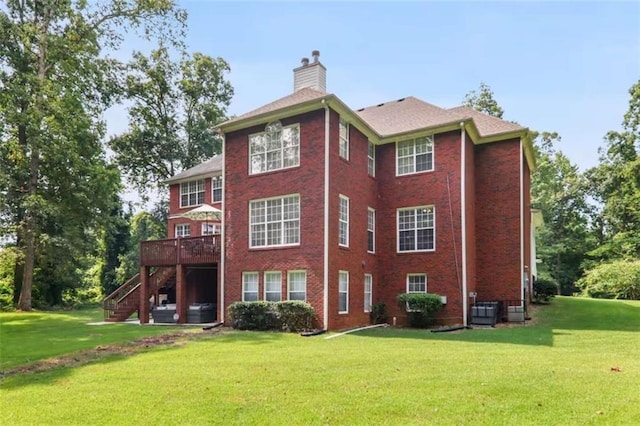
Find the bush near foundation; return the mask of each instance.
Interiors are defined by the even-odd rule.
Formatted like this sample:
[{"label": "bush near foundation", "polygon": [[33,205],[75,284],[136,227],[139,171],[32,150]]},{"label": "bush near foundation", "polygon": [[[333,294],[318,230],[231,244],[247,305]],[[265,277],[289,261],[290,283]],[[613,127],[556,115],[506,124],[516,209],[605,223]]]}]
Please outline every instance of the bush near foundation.
[{"label": "bush near foundation", "polygon": [[228,315],[233,328],[241,330],[258,330],[262,331],[269,330],[296,332],[300,331],[311,330],[315,316],[315,312],[310,304],[300,301],[287,301],[277,302],[255,301],[253,302],[236,302],[229,306],[228,311]]},{"label": "bush near foundation", "polygon": [[434,293],[402,293],[397,296],[397,300],[400,306],[406,308],[409,325],[416,328],[425,328],[431,326],[435,323],[435,316],[443,307],[441,296]]}]

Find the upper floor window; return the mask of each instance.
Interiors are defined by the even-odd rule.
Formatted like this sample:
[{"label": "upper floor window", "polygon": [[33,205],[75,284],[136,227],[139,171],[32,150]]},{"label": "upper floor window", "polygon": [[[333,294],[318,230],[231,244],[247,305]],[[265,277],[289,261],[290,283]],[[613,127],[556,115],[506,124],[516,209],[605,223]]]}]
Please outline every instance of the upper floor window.
[{"label": "upper floor window", "polygon": [[349,198],[340,194],[339,215],[339,245],[347,247],[349,246]]},{"label": "upper floor window", "polygon": [[300,240],[300,206],[299,195],[291,195],[283,197],[250,201],[250,248],[263,247],[282,246],[299,244]]},{"label": "upper floor window", "polygon": [[371,208],[368,208],[367,221],[367,232],[368,236],[367,247],[368,252],[375,253],[375,210]]},{"label": "upper floor window", "polygon": [[349,125],[346,121],[341,118],[339,124],[339,153],[340,157],[344,159],[349,160]]},{"label": "upper floor window", "polygon": [[188,207],[193,206],[200,205],[204,203],[204,196],[205,192],[204,185],[204,180],[196,180],[194,181],[184,182],[180,184],[180,207]]},{"label": "upper floor window", "polygon": [[403,175],[433,170],[433,136],[428,136],[415,139],[398,142],[396,146],[397,170],[397,175]]},{"label": "upper floor window", "polygon": [[399,209],[397,213],[398,227],[398,252],[429,251],[435,249],[435,210],[434,206],[422,206],[403,209]]},{"label": "upper floor window", "polygon": [[368,174],[373,177],[375,177],[375,146],[370,140],[368,143]]},{"label": "upper floor window", "polygon": [[175,231],[174,233],[176,238],[181,237],[186,237],[190,236],[190,225],[188,224],[176,224],[175,227]]},{"label": "upper floor window", "polygon": [[217,225],[212,223],[202,223],[201,226],[201,235],[213,235],[221,233]]},{"label": "upper floor window", "polygon": [[212,202],[221,202],[222,200],[222,176],[212,177]]},{"label": "upper floor window", "polygon": [[263,133],[254,134],[249,136],[249,174],[257,174],[269,171],[299,166],[299,124],[283,127],[279,121],[268,123]]}]

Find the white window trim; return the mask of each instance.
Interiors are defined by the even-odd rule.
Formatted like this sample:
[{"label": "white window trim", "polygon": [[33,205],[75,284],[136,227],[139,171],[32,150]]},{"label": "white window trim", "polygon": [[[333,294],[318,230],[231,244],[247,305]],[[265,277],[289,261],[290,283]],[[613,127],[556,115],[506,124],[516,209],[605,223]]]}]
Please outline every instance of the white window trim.
[{"label": "white window trim", "polygon": [[[204,183],[204,179],[195,180],[184,182],[179,183],[180,201],[180,208],[199,206],[203,203],[197,203],[198,193],[202,192],[203,196],[202,198],[204,203],[205,186]],[[190,194],[196,194],[196,204],[183,204],[183,195],[187,195],[187,200]],[[183,192],[183,185],[189,185],[193,183],[195,183],[197,189],[193,192],[189,191],[187,192]]]},{"label": "white window trim", "polygon": [[[217,203],[222,201],[222,177],[221,175],[219,176],[215,176],[211,178],[211,202],[213,203]],[[220,198],[219,200],[215,200],[214,193],[218,190],[220,194]],[[214,186],[214,182],[220,182],[220,186],[218,187]]]},{"label": "white window trim", "polygon": [[[181,237],[179,238],[189,237],[191,234],[191,227],[189,223],[178,223],[180,224],[175,224],[174,229],[174,235],[176,238]],[[179,235],[178,229],[182,227],[184,227],[189,232],[185,235]]]},{"label": "white window trim", "polygon": [[[291,271],[287,271],[287,300],[293,300],[290,298],[291,290],[291,275],[295,273],[303,273],[304,275],[304,290],[305,296],[304,300],[306,303],[307,297],[307,285],[308,283],[306,270],[289,270]],[[300,299],[296,299],[294,300],[298,300]]]},{"label": "white window trim", "polygon": [[[206,223],[201,223],[201,234],[199,234],[203,236],[206,235],[214,235],[219,234],[219,229],[217,224],[216,223],[204,222]],[[212,231],[212,233],[208,233],[208,227],[211,227]]]},{"label": "white window trim", "polygon": [[[368,207],[367,212],[367,252],[369,253],[373,253],[373,255],[376,251],[376,212],[374,208]],[[369,250],[368,241],[368,235],[370,231],[372,232],[373,236],[373,250]],[[371,230],[369,227],[369,213],[373,213],[373,227]]]},{"label": "white window trim", "polygon": [[[340,118],[339,125],[339,156],[343,159],[349,161],[350,153],[350,127],[348,122],[342,118]],[[346,138],[343,138],[340,130],[343,124],[346,129]],[[342,150],[343,145],[345,148],[345,155],[343,155]]]},{"label": "white window trim", "polygon": [[[367,168],[369,176],[374,177],[376,176],[375,173],[376,164],[375,157],[376,152],[375,147],[377,146],[370,141],[368,141],[367,165]],[[371,152],[370,147],[373,147],[373,156],[371,156]],[[371,162],[373,163],[372,168],[369,167],[370,163]]]},{"label": "white window trim", "polygon": [[[301,198],[299,194],[288,194],[282,196],[259,199],[249,201],[249,226],[248,228],[249,248],[255,248],[257,249],[279,247],[291,247],[300,246],[301,238],[301,213],[302,209],[301,202]],[[268,244],[267,231],[265,227],[265,245],[253,245],[252,240],[252,230],[253,224],[251,216],[251,208],[253,203],[264,202],[266,207],[266,203],[271,200],[283,200],[292,197],[298,197],[298,243],[278,244]],[[284,225],[281,230],[281,241],[284,241]],[[285,222],[284,218],[283,216],[281,223]],[[270,222],[264,222],[265,224]]]},{"label": "white window trim", "polygon": [[264,288],[264,295],[263,299],[268,302],[267,294],[272,294],[277,292],[272,291],[268,291],[268,281],[267,276],[270,275],[279,275],[279,285],[278,287],[279,301],[283,301],[282,294],[282,272],[280,271],[265,271],[264,274],[263,278]]},{"label": "white window trim", "polygon": [[[252,136],[263,135],[267,133],[265,127],[265,131],[255,133],[248,135],[248,175],[257,175],[276,171],[289,169],[297,167],[300,167],[300,127],[299,123],[289,125],[280,127],[282,132],[286,129],[291,129],[296,128],[298,137],[298,145],[297,143],[298,151],[297,160],[296,164],[284,167],[266,170],[266,165],[264,171],[260,171],[254,172],[252,170],[252,161],[251,161],[253,154],[251,151],[251,140]],[[284,147],[281,147],[280,149],[282,153],[282,160],[284,164]],[[268,122],[267,127],[269,124],[273,124]]]},{"label": "white window trim", "polygon": [[[372,305],[373,305],[372,301],[373,289],[373,278],[372,274],[366,273],[364,275],[364,280],[363,284],[364,290],[364,312],[367,313],[371,312]],[[368,292],[367,289],[367,280],[369,281],[368,286]],[[366,308],[368,304],[369,309]]]},{"label": "white window trim", "polygon": [[[256,293],[256,300],[260,300],[259,295],[260,294],[259,289],[259,273],[256,271],[246,271],[242,273],[242,302],[246,301],[245,294],[248,293]],[[252,275],[250,276],[255,276],[256,282],[257,287],[255,292],[253,291],[250,292],[246,291],[246,277]]]},{"label": "white window trim", "polygon": [[[419,294],[425,294],[427,293],[428,285],[427,274],[425,273],[408,273],[406,277],[406,293]],[[410,291],[409,289],[409,285],[410,277],[413,277],[416,276],[424,277],[425,288],[424,292],[420,291]],[[407,301],[406,307],[406,311],[409,312],[413,312],[417,311],[415,309],[411,309],[408,302]]]},{"label": "white window trim", "polygon": [[[411,253],[436,252],[436,212],[435,205],[424,205],[420,206],[401,208],[397,209],[396,214],[396,231],[397,249],[397,253]],[[433,248],[427,249],[404,250],[400,251],[400,211],[415,210],[422,208],[431,208],[433,213]],[[416,239],[416,248],[417,246],[417,237]],[[415,228],[416,231],[419,228]]]},{"label": "white window trim", "polygon": [[[349,271],[340,270],[338,276],[339,274],[338,291],[338,314],[348,314],[349,310]],[[345,310],[340,310],[340,296],[345,293]],[[346,289],[344,290],[341,289],[342,277],[346,277]]]},{"label": "white window trim", "polygon": [[[402,140],[396,142],[395,151],[395,159],[396,177],[401,176],[406,176],[415,174],[431,172],[435,170],[435,140],[433,135],[428,135],[426,136],[422,136],[418,138]],[[426,170],[417,171],[415,170],[416,160],[416,154],[415,149],[416,139],[426,138],[430,142],[431,148],[431,157],[432,161],[431,168]],[[398,164],[398,147],[400,143],[412,141],[414,146],[414,151],[412,155],[413,157],[414,171],[400,174]]]},{"label": "white window trim", "polygon": [[[344,247],[349,247],[349,234],[350,228],[349,224],[350,220],[350,202],[349,198],[341,194],[339,196],[340,201],[339,202],[339,223],[338,232],[339,230],[338,240],[339,246]],[[344,243],[340,241],[341,235],[340,230],[341,232],[341,225],[343,224],[346,226],[345,241]],[[346,220],[343,220],[342,215],[342,206],[343,206],[342,202],[344,199],[346,202]]]}]

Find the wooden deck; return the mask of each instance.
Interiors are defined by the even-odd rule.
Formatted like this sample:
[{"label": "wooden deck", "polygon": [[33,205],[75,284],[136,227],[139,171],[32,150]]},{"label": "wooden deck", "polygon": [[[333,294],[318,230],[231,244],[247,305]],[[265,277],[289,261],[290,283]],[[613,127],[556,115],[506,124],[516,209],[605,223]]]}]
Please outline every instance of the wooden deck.
[{"label": "wooden deck", "polygon": [[144,241],[140,243],[140,266],[169,266],[181,264],[189,265],[200,264],[209,264],[218,263],[220,259],[220,235],[206,235],[208,236],[189,237],[170,239]]}]

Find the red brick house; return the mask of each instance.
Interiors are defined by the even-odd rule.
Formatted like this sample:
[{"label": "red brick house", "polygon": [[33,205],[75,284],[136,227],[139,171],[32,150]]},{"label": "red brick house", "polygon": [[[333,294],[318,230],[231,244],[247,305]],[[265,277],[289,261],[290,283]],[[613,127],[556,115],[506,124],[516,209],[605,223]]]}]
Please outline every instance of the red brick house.
[{"label": "red brick house", "polygon": [[[474,300],[515,301],[518,305],[529,299],[535,258],[530,203],[530,172],[535,162],[527,128],[462,107],[444,109],[410,96],[353,111],[335,95],[326,92],[326,71],[315,50],[312,63],[305,59],[294,71],[294,91],[289,95],[219,125],[224,135],[223,161],[219,168],[202,165],[171,178],[170,238],[184,235],[183,209],[212,201],[211,178],[221,175],[222,242],[216,262],[217,277],[216,286],[217,319],[224,321],[226,308],[233,302],[244,300],[306,300],[316,309],[319,328],[338,329],[368,324],[372,304],[384,302],[389,315],[399,324],[406,322],[406,312],[395,303],[398,293],[425,292],[441,294],[446,304],[438,319],[444,323],[467,324]],[[202,181],[204,194],[191,203],[193,179]],[[200,235],[198,227],[191,223],[191,235]],[[218,156],[206,163],[220,161]]]}]

